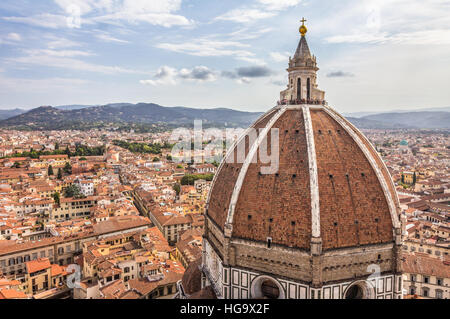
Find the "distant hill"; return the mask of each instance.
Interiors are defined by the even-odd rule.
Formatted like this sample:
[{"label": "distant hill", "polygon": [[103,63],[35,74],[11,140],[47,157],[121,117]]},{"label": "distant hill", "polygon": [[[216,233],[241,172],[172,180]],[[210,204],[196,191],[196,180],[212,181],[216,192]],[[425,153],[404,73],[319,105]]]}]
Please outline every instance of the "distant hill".
[{"label": "distant hill", "polygon": [[348,120],[354,125],[360,129],[405,129],[412,128],[407,125],[403,124],[395,123],[396,124],[386,123],[382,121],[381,121],[364,118],[345,117]]},{"label": "distant hill", "polygon": [[76,109],[63,110],[49,106],[45,106],[37,108],[25,113],[0,121],[0,127],[12,127],[26,129],[52,130],[100,127],[114,123],[156,124],[160,123],[172,125],[193,125],[194,120],[202,120],[205,127],[210,126],[240,126],[244,127],[249,125],[263,113],[242,112],[224,108],[210,109],[197,109],[181,107],[165,107],[155,104],[142,103],[136,104],[130,104],[122,103],[102,106],[87,107]]},{"label": "distant hill", "polygon": [[428,112],[450,112],[450,107],[442,107],[438,108],[428,108],[412,109],[408,109],[402,110],[398,109],[386,111],[379,112],[375,111],[369,112],[371,111],[365,112],[355,112],[341,113],[346,117],[359,118],[366,117],[366,116],[379,114],[386,113],[407,113]]},{"label": "distant hill", "polygon": [[5,110],[0,110],[0,120],[2,120],[10,118],[24,113],[28,111],[22,109],[16,108],[17,109]]},{"label": "distant hill", "polygon": [[396,126],[401,125],[400,127],[405,126],[409,128],[416,128],[439,129],[450,129],[450,112],[410,112],[406,113],[385,113],[365,116],[360,119],[366,120],[375,121]]},{"label": "distant hill", "polygon": [[[88,129],[93,128],[116,127],[128,129],[137,127],[142,128],[157,127],[161,129],[180,126],[192,126],[195,120],[203,120],[203,127],[247,127],[263,113],[255,112],[243,112],[225,108],[207,109],[199,109],[183,107],[166,107],[151,103],[140,103],[136,104],[124,103],[116,103],[102,106],[72,105],[55,107],[47,106],[37,108],[27,112],[21,109],[0,111],[0,127],[34,130]],[[370,113],[355,113],[358,115],[346,117],[358,128],[367,129],[450,129],[450,112],[440,111],[441,112],[431,111],[424,112],[415,111],[411,112],[394,112],[374,114]]]}]

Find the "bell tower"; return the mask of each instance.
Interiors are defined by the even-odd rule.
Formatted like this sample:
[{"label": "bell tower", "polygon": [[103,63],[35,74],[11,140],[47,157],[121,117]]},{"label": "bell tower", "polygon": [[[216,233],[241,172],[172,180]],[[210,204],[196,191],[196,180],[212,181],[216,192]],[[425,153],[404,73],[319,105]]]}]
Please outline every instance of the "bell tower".
[{"label": "bell tower", "polygon": [[323,104],[325,99],[325,92],[318,89],[317,80],[317,71],[319,70],[315,56],[311,54],[306,38],[306,34],[308,30],[304,23],[308,20],[303,18],[300,22],[303,22],[299,29],[301,37],[296,51],[293,58],[290,57],[289,62],[289,66],[287,70],[289,74],[289,81],[288,88],[280,93],[280,104]]}]

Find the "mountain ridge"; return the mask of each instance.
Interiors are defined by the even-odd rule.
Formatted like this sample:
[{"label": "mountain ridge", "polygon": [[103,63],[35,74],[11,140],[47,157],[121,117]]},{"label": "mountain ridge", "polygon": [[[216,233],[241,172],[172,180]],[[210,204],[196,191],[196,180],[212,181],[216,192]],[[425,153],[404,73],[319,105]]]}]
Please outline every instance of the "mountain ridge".
[{"label": "mountain ridge", "polygon": [[[205,127],[247,127],[263,114],[262,112],[245,112],[226,108],[200,109],[181,106],[167,107],[152,103],[114,103],[100,106],[76,105],[58,106],[60,107],[43,106],[27,111],[20,109],[12,110],[15,116],[4,119],[0,110],[0,127],[34,130],[46,130],[83,129],[119,126],[123,127],[132,126],[153,126],[158,125],[162,127],[191,126],[195,120],[202,120]],[[409,112],[389,112],[372,114],[361,116],[345,116],[360,129],[450,129],[450,112],[442,111],[416,111]],[[448,108],[438,108],[444,110]],[[353,114],[362,114],[362,112]]]},{"label": "mountain ridge", "polygon": [[0,127],[16,127],[32,129],[43,129],[41,130],[73,128],[78,125],[85,128],[94,127],[116,123],[127,124],[131,123],[145,125],[159,124],[180,125],[187,125],[191,124],[196,120],[202,120],[204,124],[211,125],[215,124],[219,126],[247,126],[264,113],[258,112],[244,112],[225,108],[207,109],[197,109],[182,107],[166,107],[151,103],[128,104],[124,103],[122,104],[97,106],[78,109],[64,110],[50,106],[42,106],[31,110],[25,113],[0,121]]}]

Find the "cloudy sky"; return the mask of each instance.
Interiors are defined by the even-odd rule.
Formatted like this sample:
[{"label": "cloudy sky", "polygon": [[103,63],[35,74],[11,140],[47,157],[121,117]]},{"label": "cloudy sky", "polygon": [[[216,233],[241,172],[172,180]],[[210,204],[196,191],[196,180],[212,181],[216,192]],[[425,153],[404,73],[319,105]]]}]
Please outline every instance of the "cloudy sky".
[{"label": "cloudy sky", "polygon": [[342,112],[346,112],[450,106],[450,0],[201,0],[1,0],[0,5],[0,108],[32,108],[42,105],[101,104],[121,102],[152,102],[167,106],[224,107],[253,111],[264,111],[273,106],[287,82],[286,68],[289,56],[294,54],[299,38],[298,29],[302,16],[308,20],[308,42],[319,63],[319,87],[326,91],[328,102]]}]

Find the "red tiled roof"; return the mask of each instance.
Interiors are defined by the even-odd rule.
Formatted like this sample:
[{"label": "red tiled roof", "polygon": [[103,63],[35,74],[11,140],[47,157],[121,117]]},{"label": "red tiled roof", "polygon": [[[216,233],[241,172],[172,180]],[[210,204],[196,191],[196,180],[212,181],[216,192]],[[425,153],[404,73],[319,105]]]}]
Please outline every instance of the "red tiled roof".
[{"label": "red tiled roof", "polygon": [[39,259],[27,262],[26,261],[26,265],[27,273],[31,274],[45,269],[51,268],[51,264],[49,259],[47,258],[43,259]]}]

